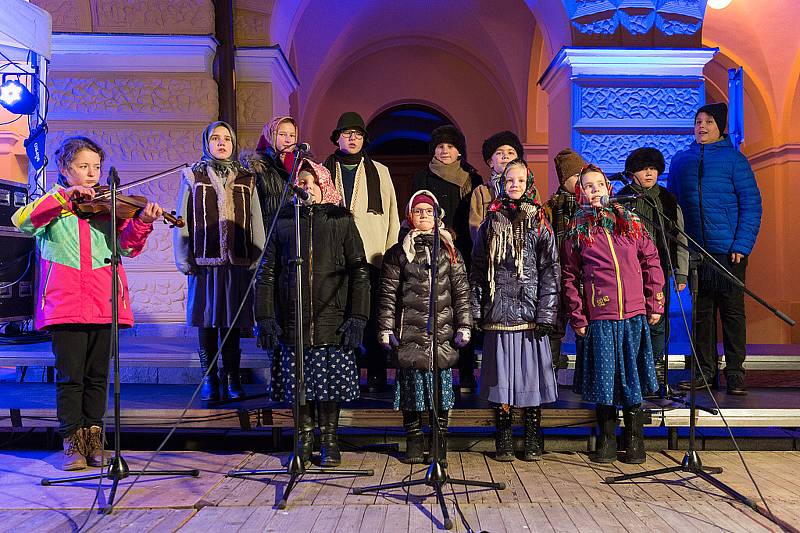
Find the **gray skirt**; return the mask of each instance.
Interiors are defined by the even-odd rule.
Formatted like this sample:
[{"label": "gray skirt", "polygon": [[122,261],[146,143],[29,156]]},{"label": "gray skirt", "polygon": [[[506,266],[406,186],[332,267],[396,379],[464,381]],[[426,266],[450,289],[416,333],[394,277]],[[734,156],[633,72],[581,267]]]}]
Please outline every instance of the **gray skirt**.
[{"label": "gray skirt", "polygon": [[[186,313],[188,326],[226,328],[236,327],[245,329],[252,328],[254,323],[253,291],[245,297],[252,274],[246,267],[229,265],[216,267],[197,267],[197,274],[188,276],[188,291]],[[234,323],[235,314],[244,300],[244,304],[238,318]]]},{"label": "gray skirt", "polygon": [[494,403],[522,407],[532,407],[557,401],[557,385],[553,368],[551,351],[548,337],[537,340],[532,329],[522,331],[485,331],[484,336],[484,347],[481,367],[479,393],[480,397]]}]

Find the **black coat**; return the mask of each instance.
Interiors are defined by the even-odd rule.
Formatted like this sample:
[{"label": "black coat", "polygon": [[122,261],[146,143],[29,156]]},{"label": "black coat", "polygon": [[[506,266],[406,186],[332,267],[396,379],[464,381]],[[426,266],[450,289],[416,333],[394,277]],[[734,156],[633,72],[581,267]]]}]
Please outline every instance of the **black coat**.
[{"label": "black coat", "polygon": [[258,153],[256,157],[247,161],[245,166],[256,175],[256,188],[258,192],[265,229],[265,236],[268,232],[274,215],[291,197],[291,191],[287,191],[283,202],[280,201],[290,174],[276,158],[271,150],[265,153]]},{"label": "black coat", "polygon": [[[485,330],[500,330],[530,329],[535,324],[556,324],[560,286],[560,268],[555,238],[549,225],[542,226],[532,221],[524,233],[523,262],[522,276],[518,276],[510,244],[506,244],[504,258],[495,266],[493,276],[495,285],[494,294],[490,297],[489,280],[489,249],[488,236],[492,222],[502,216],[503,211],[490,213],[480,227],[473,247],[472,268],[470,275],[472,312],[475,319]],[[520,212],[517,216],[525,216]]]},{"label": "black coat", "polygon": [[[341,345],[341,335],[337,331],[348,317],[368,319],[370,291],[368,267],[362,242],[351,214],[347,209],[329,203],[300,208],[300,227],[304,333],[303,346]],[[294,207],[286,206],[279,212],[274,236],[268,244],[258,272],[255,290],[256,298],[255,313],[256,321],[275,317],[282,330],[281,342],[290,346],[295,346],[295,268],[291,263],[295,256]]]},{"label": "black coat", "polygon": [[[471,254],[472,244],[469,226],[469,205],[471,192],[462,198],[460,188],[454,184],[433,173],[428,167],[417,172],[412,179],[412,191],[428,190],[435,195],[440,205],[445,211],[443,222],[445,226],[453,230],[456,248],[460,251],[468,266]],[[470,174],[471,184],[470,191],[483,183],[482,178],[473,167],[462,161],[462,167]]]},{"label": "black coat", "polygon": [[[429,260],[433,239],[431,235],[420,235],[415,238],[415,256],[413,262],[409,262],[400,242],[396,244],[385,253],[383,261],[377,308],[379,331],[392,330],[401,342],[397,353],[398,367],[403,368],[428,369],[432,338],[426,333],[429,314],[430,282]],[[458,327],[472,328],[472,320],[469,305],[469,286],[464,263],[460,253],[456,250],[457,259],[453,264],[446,249],[441,245],[437,273],[437,312],[438,366],[443,369],[455,366],[458,360],[458,349],[452,344]]]}]

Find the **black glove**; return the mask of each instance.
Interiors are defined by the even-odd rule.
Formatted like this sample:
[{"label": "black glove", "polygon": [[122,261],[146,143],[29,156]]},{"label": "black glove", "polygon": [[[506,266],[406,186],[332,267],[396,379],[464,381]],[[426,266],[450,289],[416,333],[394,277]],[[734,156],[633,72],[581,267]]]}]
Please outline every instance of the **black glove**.
[{"label": "black glove", "polygon": [[344,323],[336,332],[342,335],[342,346],[355,350],[361,346],[366,325],[366,320],[358,318],[348,318]]},{"label": "black glove", "polygon": [[536,323],[534,330],[534,334],[537,340],[539,340],[552,334],[554,328],[554,324],[542,323]]},{"label": "black glove", "polygon": [[282,333],[281,328],[273,318],[258,320],[257,327],[257,345],[265,350],[274,350],[278,344],[279,337]]}]

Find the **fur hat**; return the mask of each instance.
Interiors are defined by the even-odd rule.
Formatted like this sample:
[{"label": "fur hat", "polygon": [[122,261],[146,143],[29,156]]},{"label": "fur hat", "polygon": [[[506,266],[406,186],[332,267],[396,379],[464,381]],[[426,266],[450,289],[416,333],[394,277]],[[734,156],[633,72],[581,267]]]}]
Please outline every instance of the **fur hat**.
[{"label": "fur hat", "polygon": [[567,148],[562,150],[555,156],[554,161],[556,172],[561,186],[570,177],[580,173],[581,169],[586,165],[586,161],[577,152],[570,148]]},{"label": "fur hat", "polygon": [[485,140],[482,147],[482,154],[484,161],[488,163],[495,151],[500,147],[506,145],[511,146],[517,152],[516,157],[520,158],[524,158],[524,149],[517,135],[510,131],[506,130],[495,134]]},{"label": "fur hat", "polygon": [[663,155],[658,149],[650,147],[643,147],[634,150],[630,153],[625,162],[625,172],[632,174],[638,172],[648,167],[654,167],[659,175],[663,174],[665,167],[665,160]]},{"label": "fur hat", "polygon": [[339,117],[336,128],[332,132],[330,138],[334,145],[338,145],[338,140],[342,131],[350,129],[356,129],[361,131],[364,137],[364,148],[369,144],[369,138],[363,118],[356,112],[350,111],[344,113]]},{"label": "fur hat", "polygon": [[438,127],[431,132],[431,140],[429,143],[429,153],[433,157],[436,147],[440,144],[445,143],[453,145],[458,151],[463,159],[465,159],[466,153],[466,141],[462,132],[453,125],[449,124]]},{"label": "fur hat", "polygon": [[726,103],[710,103],[712,104],[707,104],[699,108],[695,115],[695,120],[698,114],[702,112],[707,114],[713,117],[721,135],[723,133],[727,125],[727,121],[728,109]]}]

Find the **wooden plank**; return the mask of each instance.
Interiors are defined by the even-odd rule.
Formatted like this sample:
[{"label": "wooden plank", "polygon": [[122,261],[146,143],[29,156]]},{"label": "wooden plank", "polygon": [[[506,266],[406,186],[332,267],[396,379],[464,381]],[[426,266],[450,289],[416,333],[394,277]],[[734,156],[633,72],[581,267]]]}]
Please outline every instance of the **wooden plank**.
[{"label": "wooden plank", "polygon": [[[461,452],[461,462],[465,479],[484,481],[492,481],[488,460],[498,464],[494,459],[487,459],[485,455],[477,452]],[[467,493],[469,503],[499,503],[499,498],[498,491],[491,489],[483,489],[485,490],[474,489]]]},{"label": "wooden plank", "polygon": [[730,506],[727,507],[728,512],[723,512],[710,501],[706,502],[695,501],[697,502],[686,502],[686,504],[692,507],[699,513],[707,517],[709,521],[715,525],[720,527],[727,531],[734,533],[757,533],[768,532],[769,530],[744,518],[739,510]]},{"label": "wooden plank", "polygon": [[[369,469],[374,469],[375,476],[361,476],[354,479],[352,488],[370,486],[380,484],[388,461],[388,455],[374,452],[365,452],[362,464],[362,468]],[[371,504],[376,502],[377,497],[375,492],[370,492],[359,495],[354,494],[351,492],[346,495],[344,505],[360,504],[364,505]]]},{"label": "wooden plank", "polygon": [[503,513],[505,510],[505,506],[498,504],[487,504],[485,505],[481,505],[478,509],[478,517],[481,530],[490,531],[493,533],[499,533],[507,531],[515,531],[513,530],[507,530],[503,518]]},{"label": "wooden plank", "polygon": [[692,515],[696,513],[687,513],[676,510],[674,506],[680,506],[682,502],[671,502],[667,504],[663,503],[654,503],[648,504],[651,509],[675,530],[684,531],[691,531],[706,532],[715,528]]},{"label": "wooden plank", "polygon": [[592,499],[591,502],[616,501],[621,501],[620,497],[610,485],[605,484],[605,479],[606,473],[601,469],[595,469],[594,465],[590,464],[584,460],[581,454],[575,454],[561,453],[560,457],[568,471],[579,485],[587,492]]},{"label": "wooden plank", "polygon": [[548,520],[554,531],[559,532],[568,532],[572,533],[576,530],[576,526],[565,509],[565,505],[561,503],[541,503],[541,508]]},{"label": "wooden plank", "polygon": [[[402,463],[396,456],[388,456],[386,467],[383,472],[380,484],[392,483],[409,480],[412,472],[412,466],[419,469],[419,465],[411,465]],[[393,489],[388,491],[382,491],[377,493],[375,503],[378,504],[392,504],[407,503],[409,492],[405,489]]]},{"label": "wooden plank", "polygon": [[[366,480],[374,480],[375,476],[332,476],[325,480],[322,487],[313,502],[314,505],[343,505],[345,500],[356,480],[360,477]],[[364,464],[365,460],[366,454],[362,453],[348,452],[343,452],[341,469],[367,469],[370,467]]]},{"label": "wooden plank", "polygon": [[523,462],[519,461],[504,463],[494,461],[490,468],[490,472],[492,477],[492,481],[505,483],[506,488],[497,492],[501,503],[523,502],[527,503],[532,500],[527,493],[524,484],[519,477],[515,469],[514,463]]},{"label": "wooden plank", "polygon": [[586,511],[592,517],[602,532],[618,532],[625,533],[627,530],[617,519],[609,509],[605,507],[604,503],[588,503],[582,504]]},{"label": "wooden plank", "polygon": [[[359,531],[366,533],[374,533],[382,530],[386,520],[387,507],[390,507],[385,504],[374,504],[367,507],[364,513]],[[391,507],[396,507],[395,505],[391,505]]]},{"label": "wooden plank", "polygon": [[[510,532],[520,532],[530,528],[521,510],[519,503],[512,503],[510,504],[502,504],[501,516],[505,529]],[[530,502],[522,502],[526,504]]]},{"label": "wooden plank", "polygon": [[367,506],[358,504],[354,504],[350,505],[346,505],[341,514],[335,530],[338,533],[350,533],[360,530],[361,522]]},{"label": "wooden plank", "polygon": [[519,478],[524,487],[530,501],[544,503],[557,503],[562,501],[559,495],[545,475],[540,464],[551,454],[547,453],[542,460],[533,462],[517,461],[512,463]]},{"label": "wooden plank", "polygon": [[333,533],[336,529],[342,513],[344,509],[343,505],[314,505],[320,509],[320,512],[315,523],[310,531],[314,531],[316,533]]},{"label": "wooden plank", "polygon": [[631,533],[650,533],[653,531],[646,526],[644,522],[638,518],[624,502],[604,502],[603,505],[625,529],[627,531]]},{"label": "wooden plank", "polygon": [[[794,468],[786,464],[783,460],[784,455],[779,452],[742,452],[753,476],[764,494],[766,498],[792,502],[800,500],[800,487],[798,486]],[[737,490],[758,499],[756,490],[748,476],[736,452],[704,452],[704,458],[708,458],[715,465],[723,467],[723,473],[718,478]]]},{"label": "wooden plank", "polygon": [[[238,528],[238,533],[249,533],[247,532],[259,533],[269,531],[275,531],[268,525],[271,523],[272,519],[278,511],[271,507],[251,507],[252,511],[246,518],[245,522]],[[224,531],[224,529],[215,529],[212,531]]]},{"label": "wooden plank", "polygon": [[405,533],[409,531],[409,519],[412,506],[406,505],[388,505],[386,508],[386,512],[385,519],[383,524],[382,533]]},{"label": "wooden plank", "polygon": [[[254,476],[245,478],[231,477],[225,477],[202,498],[203,503],[210,505],[223,506],[239,506],[250,505],[263,490],[274,476]],[[280,457],[274,455],[252,454],[233,470],[277,469],[281,467]]]},{"label": "wooden plank", "polygon": [[562,458],[563,454],[554,454],[549,454],[539,462],[545,477],[550,483],[558,494],[561,500],[566,504],[592,501],[591,495],[577,482],[567,468]]},{"label": "wooden plank", "polygon": [[597,524],[584,506],[578,503],[571,504],[564,504],[564,509],[572,521],[575,525],[576,529],[582,533],[602,533],[601,527]]},{"label": "wooden plank", "polygon": [[[456,509],[452,513],[452,518],[456,531],[462,533],[472,533],[475,531],[479,531],[479,523],[478,510],[475,504],[465,503],[459,499],[459,507],[463,515],[463,519]],[[469,531],[464,524],[464,520],[469,526]]]},{"label": "wooden plank", "polygon": [[[248,482],[260,484],[261,489],[254,497],[249,505],[260,507],[273,507],[277,505],[281,498],[290,476],[284,473],[274,474],[258,476],[253,478],[246,478]],[[289,458],[289,453],[269,454],[270,460],[264,463],[263,468],[285,471],[285,465]],[[289,504],[293,503],[290,494]]]},{"label": "wooden plank", "polygon": [[433,506],[426,504],[418,503],[420,504],[409,505],[410,510],[409,517],[409,523],[408,531],[415,533],[430,533],[444,528],[440,523],[441,518],[437,518],[437,525],[434,525],[434,521],[430,518],[433,516]]},{"label": "wooden plank", "polygon": [[[683,495],[687,492],[680,486],[672,487],[676,482],[680,482],[684,479],[677,474],[662,474],[662,475],[651,477],[641,477],[624,483],[638,486],[646,495],[635,499],[638,501],[650,501],[665,502],[682,501],[686,499]],[[641,465],[631,465],[618,461],[612,464],[623,474],[632,474],[664,467],[662,463],[656,462],[654,458],[658,453],[647,452],[647,461]]]},{"label": "wooden plank", "polygon": [[163,533],[176,531],[197,512],[195,510],[181,509],[179,510],[173,510],[173,512],[162,517],[160,521],[147,531],[154,533]]},{"label": "wooden plank", "polygon": [[555,531],[540,503],[519,503],[520,510],[527,523],[529,530],[535,532],[549,533]]},{"label": "wooden plank", "polygon": [[[631,513],[644,523],[648,531],[659,532],[671,532],[675,531],[675,527],[666,521],[651,507],[649,503],[643,502],[626,502],[626,506],[629,508]],[[664,505],[669,505],[668,501],[661,504]]]}]

